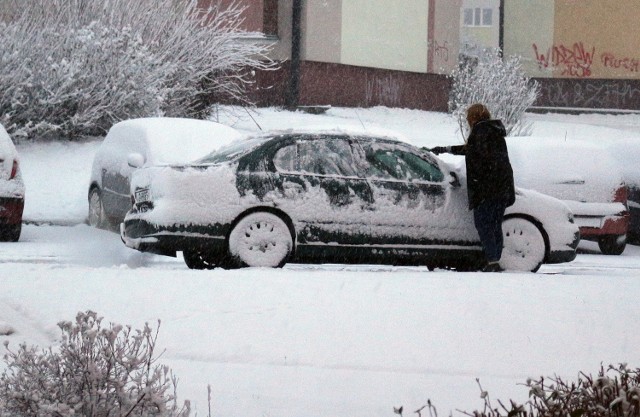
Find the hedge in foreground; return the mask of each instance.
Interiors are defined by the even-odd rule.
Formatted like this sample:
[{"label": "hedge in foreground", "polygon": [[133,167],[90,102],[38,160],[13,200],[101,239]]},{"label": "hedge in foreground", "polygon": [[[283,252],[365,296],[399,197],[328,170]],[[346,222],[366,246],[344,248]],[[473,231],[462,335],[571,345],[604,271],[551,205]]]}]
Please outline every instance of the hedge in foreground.
[{"label": "hedge in foreground", "polygon": [[0,379],[0,416],[60,417],[65,416],[104,417],[117,416],[121,417],[138,416],[187,417],[190,411],[188,402],[178,408],[176,396],[176,380],[167,367],[156,364],[157,358],[154,354],[157,335],[146,323],[141,331],[115,324],[103,327],[101,318],[94,312],[88,311],[77,315],[75,322],[62,322],[58,324],[63,334],[58,349],[41,350],[21,344],[16,352],[11,350],[5,342],[8,352],[4,357],[7,367]]},{"label": "hedge in foreground", "polygon": [[[596,377],[581,372],[576,381],[566,381],[559,376],[527,380],[525,385],[529,390],[529,399],[524,405],[511,401],[506,405],[499,400],[497,408],[493,406],[486,391],[482,390],[480,384],[481,397],[484,401],[484,409],[471,412],[457,410],[462,414],[472,417],[627,417],[640,416],[640,368],[631,369],[625,364],[620,364],[616,366],[611,365],[606,369],[602,366]],[[437,410],[429,400],[427,405],[414,412],[419,417],[426,416],[437,417]],[[403,408],[393,409],[396,414],[403,415]]]}]

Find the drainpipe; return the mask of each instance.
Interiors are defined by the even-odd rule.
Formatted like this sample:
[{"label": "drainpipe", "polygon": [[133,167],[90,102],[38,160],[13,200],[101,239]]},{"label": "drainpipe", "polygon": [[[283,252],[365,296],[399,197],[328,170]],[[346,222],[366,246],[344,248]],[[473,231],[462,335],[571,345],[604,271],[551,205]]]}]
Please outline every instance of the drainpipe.
[{"label": "drainpipe", "polygon": [[302,0],[293,0],[292,13],[292,33],[291,56],[289,88],[287,99],[287,107],[290,109],[294,109],[298,106],[299,100],[300,68],[301,36],[301,26]]},{"label": "drainpipe", "polygon": [[501,56],[503,56],[504,52],[504,22],[505,10],[504,12],[505,4],[505,0],[500,0],[499,13],[499,47]]}]

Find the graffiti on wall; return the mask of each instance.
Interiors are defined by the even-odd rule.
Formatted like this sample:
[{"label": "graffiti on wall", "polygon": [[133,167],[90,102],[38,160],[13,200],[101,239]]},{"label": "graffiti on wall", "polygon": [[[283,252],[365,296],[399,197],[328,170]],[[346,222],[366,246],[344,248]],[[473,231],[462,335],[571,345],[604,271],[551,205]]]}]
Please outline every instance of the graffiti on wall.
[{"label": "graffiti on wall", "polygon": [[618,57],[612,53],[602,53],[601,58],[602,62],[605,67],[617,69],[624,69],[630,72],[640,72],[640,60],[635,58],[625,57]]},{"label": "graffiti on wall", "polygon": [[[595,46],[587,46],[582,42],[576,42],[571,45],[559,44],[553,45],[545,50],[541,49],[536,43],[532,45],[538,67],[542,70],[559,70],[562,77],[575,78],[590,78],[593,74],[592,67],[596,58],[597,54]],[[636,73],[640,73],[640,59],[623,56],[618,56],[611,52],[606,51],[599,54],[600,62],[604,68],[608,68],[616,70],[624,70],[628,72]]]},{"label": "graffiti on wall", "polygon": [[595,54],[595,47],[587,48],[581,41],[568,46],[561,44],[552,46],[544,52],[540,51],[538,45],[534,43],[533,45],[536,61],[540,69],[560,69],[562,76],[584,78],[591,76],[591,67],[593,63],[593,58]]},{"label": "graffiti on wall", "polygon": [[631,109],[640,107],[640,82],[632,80],[589,81],[577,83],[569,83],[558,80],[541,80],[541,97],[545,106],[570,107],[603,108]]},{"label": "graffiti on wall", "polygon": [[447,43],[446,39],[443,43],[439,43],[436,39],[430,40],[428,46],[433,52],[433,56],[441,60],[441,61],[448,62],[450,57],[448,41]]}]

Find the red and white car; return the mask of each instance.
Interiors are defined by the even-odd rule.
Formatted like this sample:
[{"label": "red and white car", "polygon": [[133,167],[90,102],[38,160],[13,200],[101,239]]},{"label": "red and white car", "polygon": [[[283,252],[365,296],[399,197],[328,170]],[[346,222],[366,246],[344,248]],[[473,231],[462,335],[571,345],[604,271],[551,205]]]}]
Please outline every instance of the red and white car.
[{"label": "red and white car", "polygon": [[597,241],[602,254],[619,255],[625,250],[630,218],[627,200],[627,190],[620,164],[610,153],[605,146],[589,142],[562,138],[524,137],[509,137],[507,142],[515,180],[517,186],[526,187],[563,200],[574,213],[575,222],[580,228],[581,239]]},{"label": "red and white car", "polygon": [[0,241],[18,241],[21,233],[22,218],[24,206],[25,191],[25,187],[20,170],[18,153],[9,135],[1,124],[0,126]]}]

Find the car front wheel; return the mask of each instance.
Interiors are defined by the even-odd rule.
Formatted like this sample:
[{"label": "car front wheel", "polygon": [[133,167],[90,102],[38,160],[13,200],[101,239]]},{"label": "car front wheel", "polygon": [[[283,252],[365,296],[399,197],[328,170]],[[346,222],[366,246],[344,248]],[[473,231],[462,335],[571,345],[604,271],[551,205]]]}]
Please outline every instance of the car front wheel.
[{"label": "car front wheel", "polygon": [[229,236],[228,245],[230,255],[237,262],[238,266],[261,267],[281,267],[285,264],[293,250],[293,240],[292,235],[287,225],[281,218],[274,214],[265,212],[256,212],[248,215],[241,219],[232,230]]},{"label": "car front wheel", "polygon": [[546,251],[546,246],[544,238],[539,228],[531,222],[522,218],[509,218],[502,223],[504,242],[504,247],[499,265],[505,270],[524,271],[536,272],[539,268],[544,260]]},{"label": "car front wheel", "polygon": [[213,269],[219,266],[219,261],[212,255],[202,251],[198,250],[183,250],[183,256],[185,263],[189,269],[203,270],[206,269]]},{"label": "car front wheel", "polygon": [[626,235],[613,235],[609,236],[604,236],[598,239],[598,245],[602,253],[606,255],[621,255],[624,251],[626,247]]}]

